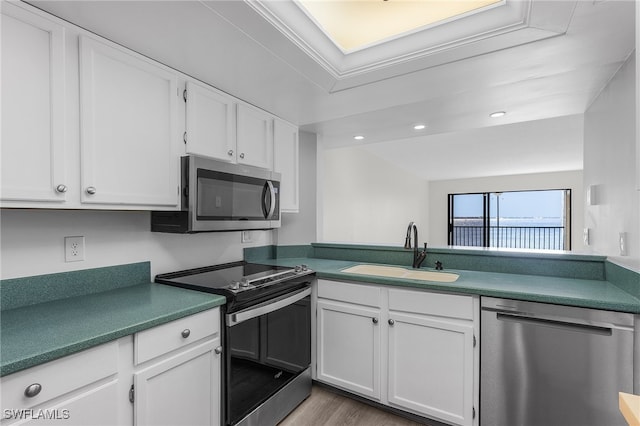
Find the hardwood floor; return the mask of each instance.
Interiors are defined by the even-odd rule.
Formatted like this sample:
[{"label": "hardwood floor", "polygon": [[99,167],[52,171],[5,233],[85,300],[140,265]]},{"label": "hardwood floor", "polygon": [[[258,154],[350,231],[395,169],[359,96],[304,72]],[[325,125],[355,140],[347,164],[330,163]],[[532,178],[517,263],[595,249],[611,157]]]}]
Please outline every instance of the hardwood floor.
[{"label": "hardwood floor", "polygon": [[281,426],[416,426],[421,424],[393,414],[335,393],[325,388],[314,385],[310,396],[278,425]]}]

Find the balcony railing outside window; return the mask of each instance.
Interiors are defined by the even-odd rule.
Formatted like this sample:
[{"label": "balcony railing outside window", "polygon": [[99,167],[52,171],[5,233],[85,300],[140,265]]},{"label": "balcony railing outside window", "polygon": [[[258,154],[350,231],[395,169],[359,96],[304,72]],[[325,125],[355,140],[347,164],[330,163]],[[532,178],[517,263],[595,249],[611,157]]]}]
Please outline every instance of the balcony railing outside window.
[{"label": "balcony railing outside window", "polygon": [[449,194],[449,245],[465,246],[549,250],[570,250],[571,194],[570,189],[560,190],[495,192],[460,194]]},{"label": "balcony railing outside window", "polygon": [[[565,249],[564,241],[565,227],[561,226],[505,226],[495,227],[491,226],[489,229],[489,246],[503,248],[561,250]],[[483,246],[484,226],[473,226],[453,225],[453,245],[464,246]]]}]

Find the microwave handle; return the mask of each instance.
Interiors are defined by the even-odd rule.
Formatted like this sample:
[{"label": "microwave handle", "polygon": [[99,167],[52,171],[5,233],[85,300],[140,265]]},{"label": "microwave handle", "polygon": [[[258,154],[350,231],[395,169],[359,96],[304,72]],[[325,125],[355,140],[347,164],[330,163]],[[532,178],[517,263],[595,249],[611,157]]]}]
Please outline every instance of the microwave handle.
[{"label": "microwave handle", "polygon": [[[266,216],[267,219],[272,217],[275,210],[276,204],[276,194],[274,186],[272,182],[268,180],[266,182],[270,195],[270,201],[268,209],[268,212]],[[267,208],[265,203],[265,211],[267,211]]]}]

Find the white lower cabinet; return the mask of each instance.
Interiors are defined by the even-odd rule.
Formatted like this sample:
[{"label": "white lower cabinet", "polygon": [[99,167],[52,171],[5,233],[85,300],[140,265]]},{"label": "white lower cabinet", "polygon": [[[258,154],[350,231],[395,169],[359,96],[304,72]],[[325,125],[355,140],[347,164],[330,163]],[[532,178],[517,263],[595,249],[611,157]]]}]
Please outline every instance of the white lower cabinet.
[{"label": "white lower cabinet", "polygon": [[218,425],[220,421],[221,352],[220,317],[219,309],[212,309],[138,333],[134,337],[135,362],[137,363],[134,374],[134,422],[135,426],[148,425]]},{"label": "white lower cabinet", "polygon": [[317,315],[318,361],[317,376],[319,380],[348,389],[376,400],[380,400],[380,329],[378,325],[380,310],[343,303],[325,300],[319,300],[317,306]]},{"label": "white lower cabinet", "polygon": [[0,387],[2,406],[2,424],[20,425],[25,424],[54,425],[112,425],[118,423],[119,402],[118,393],[118,383],[121,379],[118,373],[118,342],[114,341],[25,370],[0,378]]},{"label": "white lower cabinet", "polygon": [[[0,399],[2,403],[0,425],[75,425],[79,426],[120,425],[220,425],[221,358],[219,308],[215,308],[159,326],[0,378]],[[137,364],[133,355],[140,349],[146,354],[153,354],[153,358]],[[139,340],[151,350],[139,348]],[[174,339],[172,333],[179,329],[179,338]]]},{"label": "white lower cabinet", "polygon": [[317,307],[317,379],[396,408],[455,425],[469,426],[477,425],[479,349],[477,345],[479,306],[478,297],[382,287],[370,284],[357,284],[318,280]]},{"label": "white lower cabinet", "polygon": [[220,369],[221,361],[218,347],[220,342],[219,337],[153,365],[133,375],[136,392],[134,413],[136,425],[218,425],[220,418],[220,406],[212,402],[220,400]]}]

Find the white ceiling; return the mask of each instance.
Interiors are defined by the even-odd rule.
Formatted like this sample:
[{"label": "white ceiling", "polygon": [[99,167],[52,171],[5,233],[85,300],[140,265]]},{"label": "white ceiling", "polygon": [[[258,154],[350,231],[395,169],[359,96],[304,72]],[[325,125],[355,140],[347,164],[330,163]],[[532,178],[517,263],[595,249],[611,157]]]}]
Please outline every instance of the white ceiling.
[{"label": "white ceiling", "polygon": [[[224,1],[31,1],[30,3],[199,79],[300,125],[302,130],[318,133],[327,149],[363,143],[352,140],[355,134],[363,134],[369,150],[399,163],[410,157],[412,170],[433,170],[423,175],[436,180],[469,174],[469,164],[415,163],[421,159],[484,155],[495,160],[477,173],[495,175],[578,169],[582,168],[580,116],[634,49],[634,0],[615,1],[567,0],[506,0],[509,7],[528,11],[514,30],[448,49],[431,49],[430,54],[395,63],[382,63],[355,74],[347,69],[332,70],[320,51],[310,56],[309,45],[303,46],[301,31],[282,32],[263,13],[290,1],[275,0],[264,2]],[[534,148],[549,141],[553,134],[557,136],[544,156]],[[509,113],[500,119],[489,119],[488,113],[502,109]],[[428,128],[417,134],[410,126],[418,122],[427,122]],[[549,161],[559,153],[563,158]]]}]

